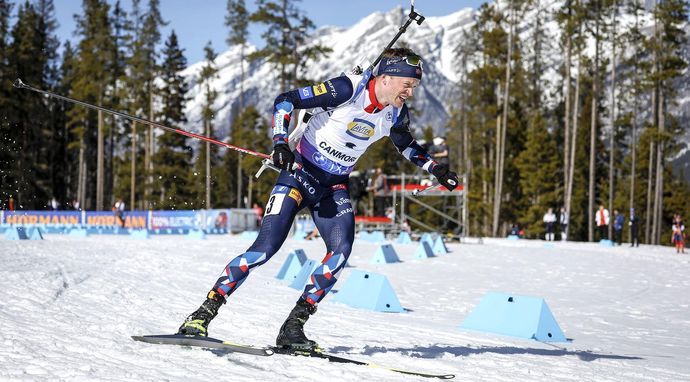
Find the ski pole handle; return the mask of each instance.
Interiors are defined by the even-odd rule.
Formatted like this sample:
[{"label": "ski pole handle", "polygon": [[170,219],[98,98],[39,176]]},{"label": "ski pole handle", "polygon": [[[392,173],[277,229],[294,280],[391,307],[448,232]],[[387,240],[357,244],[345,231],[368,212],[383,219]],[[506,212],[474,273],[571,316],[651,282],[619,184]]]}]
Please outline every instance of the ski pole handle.
[{"label": "ski pole handle", "polygon": [[416,196],[420,194],[421,193],[431,190],[439,188],[441,186],[440,182],[439,184],[433,185],[423,189],[416,189],[412,191],[412,196]]}]

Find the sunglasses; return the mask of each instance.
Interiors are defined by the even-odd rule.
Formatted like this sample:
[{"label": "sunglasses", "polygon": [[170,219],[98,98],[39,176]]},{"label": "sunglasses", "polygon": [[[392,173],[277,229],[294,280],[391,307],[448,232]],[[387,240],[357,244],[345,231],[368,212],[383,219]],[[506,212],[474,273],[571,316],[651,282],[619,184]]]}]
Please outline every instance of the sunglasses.
[{"label": "sunglasses", "polygon": [[423,69],[422,65],[422,61],[421,57],[414,55],[413,56],[397,57],[388,59],[387,64],[389,65],[394,64],[398,62],[405,61],[408,65],[422,68]]}]

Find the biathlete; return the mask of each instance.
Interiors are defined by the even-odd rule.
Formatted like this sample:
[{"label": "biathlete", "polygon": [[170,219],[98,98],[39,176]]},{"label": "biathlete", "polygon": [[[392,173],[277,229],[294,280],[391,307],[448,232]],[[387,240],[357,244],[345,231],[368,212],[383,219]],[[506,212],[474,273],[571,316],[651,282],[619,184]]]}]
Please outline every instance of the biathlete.
[{"label": "biathlete", "polygon": [[[335,284],[351,253],[355,232],[354,215],[347,186],[349,175],[357,161],[372,144],[387,135],[401,154],[412,163],[434,175],[442,185],[452,191],[458,184],[457,175],[444,164],[438,164],[411,136],[409,112],[405,102],[412,97],[422,78],[423,66],[421,58],[411,50],[399,48],[386,50],[374,74],[340,76],[316,85],[289,91],[278,96],[275,101],[273,115],[273,144],[272,161],[281,171],[265,207],[265,212],[257,239],[246,251],[229,262],[199,308],[187,317],[179,329],[178,334],[207,337],[209,324],[232,293],[238,289],[253,269],[265,263],[279,250],[286,238],[296,214],[305,207],[309,208],[314,221],[327,247],[327,254],[312,274],[307,285],[279,331],[276,342],[279,347],[308,351],[317,349],[318,345],[306,337],[303,328],[307,320]],[[296,109],[319,109],[309,120],[293,151],[288,143],[288,126]],[[300,163],[301,168],[293,170],[294,162]]]}]

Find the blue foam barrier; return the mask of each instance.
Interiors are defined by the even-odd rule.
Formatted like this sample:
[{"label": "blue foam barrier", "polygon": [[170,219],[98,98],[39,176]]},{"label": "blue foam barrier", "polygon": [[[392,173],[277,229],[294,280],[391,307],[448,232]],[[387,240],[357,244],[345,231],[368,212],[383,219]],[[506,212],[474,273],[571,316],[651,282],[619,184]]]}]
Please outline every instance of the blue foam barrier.
[{"label": "blue foam barrier", "polygon": [[149,237],[149,233],[147,229],[132,229],[134,230],[130,230],[130,235],[132,238],[141,239],[148,239]]},{"label": "blue foam barrier", "polygon": [[361,231],[359,237],[361,240],[378,243],[378,242],[382,242],[386,241],[385,234],[381,231],[372,231],[374,232]]},{"label": "blue foam barrier", "polygon": [[408,232],[403,231],[401,232],[400,232],[396,240],[396,243],[403,244],[410,244],[412,241],[410,236]]},{"label": "blue foam barrier", "polygon": [[393,288],[387,278],[383,275],[357,270],[353,270],[333,298],[333,301],[342,303],[355,308],[383,312],[404,312]]},{"label": "blue foam barrier", "polygon": [[228,230],[225,228],[212,228],[205,230],[205,234],[216,235],[228,234]]},{"label": "blue foam barrier", "polygon": [[480,302],[465,319],[459,328],[493,333],[528,339],[532,339],[544,342],[566,342],[567,340],[543,298],[491,292],[485,295]]},{"label": "blue foam barrier", "polygon": [[289,253],[288,257],[281,267],[278,273],[275,277],[278,279],[291,281],[295,279],[299,273],[307,259],[305,252],[301,249],[297,249],[294,251]]},{"label": "blue foam barrier", "polygon": [[441,235],[439,235],[434,242],[432,249],[434,254],[437,255],[445,254],[449,253],[449,252]]},{"label": "blue foam barrier", "polygon": [[380,246],[372,258],[370,262],[373,264],[378,264],[395,263],[400,261],[395,250],[391,244],[385,244]]},{"label": "blue foam barrier", "polygon": [[305,261],[300,270],[289,285],[289,287],[302,291],[307,284],[310,279],[310,276],[316,268],[321,264],[317,261],[309,259]]},{"label": "blue foam barrier", "polygon": [[293,235],[293,239],[297,240],[301,240],[300,241],[305,239],[307,235],[307,233],[301,230],[296,230]]},{"label": "blue foam barrier", "polygon": [[551,242],[547,242],[543,244],[543,247],[546,248],[555,248],[555,244]]},{"label": "blue foam barrier", "polygon": [[5,239],[10,240],[28,240],[29,238],[28,233],[25,227],[21,226],[13,226],[5,231]]},{"label": "blue foam barrier", "polygon": [[206,235],[203,230],[199,229],[191,229],[186,236],[189,239],[200,240],[204,240],[206,239]]},{"label": "blue foam barrier", "polygon": [[43,232],[44,232],[42,228],[38,226],[34,226],[29,228],[27,236],[28,236],[29,240],[43,240]]},{"label": "blue foam barrier", "polygon": [[258,231],[243,231],[241,235],[240,236],[241,239],[248,240],[256,240],[256,239],[258,236]]},{"label": "blue foam barrier", "polygon": [[424,241],[420,241],[416,251],[413,257],[415,259],[423,259],[433,257],[435,257],[432,247],[430,246],[428,242]]},{"label": "blue foam barrier", "polygon": [[68,230],[68,236],[82,238],[89,237],[89,232],[84,228],[73,227]]},{"label": "blue foam barrier", "polygon": [[613,241],[605,239],[601,239],[599,243],[601,246],[608,247],[613,247],[614,245]]},{"label": "blue foam barrier", "polygon": [[520,239],[518,235],[508,235],[507,238],[507,240],[518,240]]},{"label": "blue foam barrier", "polygon": [[434,236],[436,236],[431,234],[431,233],[424,233],[421,238],[420,241],[423,241],[429,243],[430,247],[434,248],[433,247],[434,241]]}]

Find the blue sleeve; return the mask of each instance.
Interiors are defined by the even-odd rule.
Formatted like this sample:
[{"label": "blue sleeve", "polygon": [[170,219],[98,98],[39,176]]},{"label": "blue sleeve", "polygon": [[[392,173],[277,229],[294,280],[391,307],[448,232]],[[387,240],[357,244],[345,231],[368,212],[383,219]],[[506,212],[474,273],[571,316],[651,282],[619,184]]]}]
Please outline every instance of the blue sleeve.
[{"label": "blue sleeve", "polygon": [[353,85],[350,79],[346,76],[336,77],[319,84],[289,91],[278,96],[274,103],[272,124],[274,145],[279,144],[287,143],[289,125],[292,114],[295,109],[327,108],[334,108],[350,100],[353,94]]},{"label": "blue sleeve", "polygon": [[427,152],[416,142],[411,133],[409,127],[410,121],[407,106],[403,105],[397,119],[391,129],[390,135],[390,139],[402,155],[417,166],[429,172],[433,171],[433,167],[437,164]]}]

